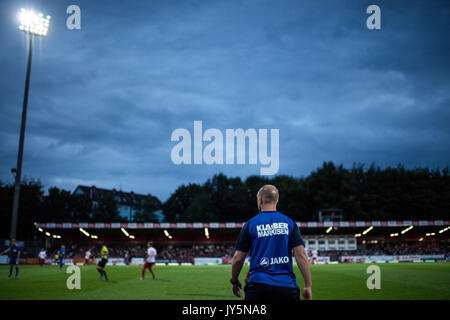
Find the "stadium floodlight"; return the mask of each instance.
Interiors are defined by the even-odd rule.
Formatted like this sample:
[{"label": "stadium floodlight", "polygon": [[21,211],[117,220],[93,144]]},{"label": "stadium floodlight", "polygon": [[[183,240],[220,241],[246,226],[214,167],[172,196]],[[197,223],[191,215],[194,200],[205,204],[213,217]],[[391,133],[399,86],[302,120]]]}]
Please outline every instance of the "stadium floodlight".
[{"label": "stadium floodlight", "polygon": [[22,31],[31,35],[40,36],[46,36],[48,32],[49,25],[51,17],[47,15],[46,17],[41,13],[36,14],[33,10],[26,10],[22,8],[19,14],[19,21],[20,23],[18,28]]},{"label": "stadium floodlight", "polygon": [[88,237],[90,236],[90,234],[82,228],[80,226],[79,231],[81,232]]},{"label": "stadium floodlight", "polygon": [[435,235],[434,231],[433,233],[426,233],[426,236],[435,236]]},{"label": "stadium floodlight", "polygon": [[135,239],[135,236],[134,235],[130,235],[129,238],[131,239]]},{"label": "stadium floodlight", "polygon": [[414,227],[412,226],[409,227],[401,231],[401,233],[402,235],[409,231]]},{"label": "stadium floodlight", "polygon": [[170,239],[172,239],[172,237],[166,229],[164,231],[165,236],[169,238]]},{"label": "stadium floodlight", "polygon": [[121,226],[121,231],[128,237],[129,237],[129,233],[122,227]]},{"label": "stadium floodlight", "polygon": [[204,228],[205,235],[208,240],[210,236],[209,235],[209,229],[208,228]]},{"label": "stadium floodlight", "polygon": [[43,229],[39,227],[38,230],[38,231],[43,232]]},{"label": "stadium floodlight", "polygon": [[373,226],[370,226],[369,228],[362,232],[364,233],[361,234],[365,235],[373,229]]},{"label": "stadium floodlight", "polygon": [[333,228],[331,225],[326,231],[327,234],[333,230]]},{"label": "stadium floodlight", "polygon": [[357,238],[362,236],[362,234],[360,233],[356,234],[355,233],[354,237]]},{"label": "stadium floodlight", "polygon": [[450,227],[446,227],[446,228],[440,230],[439,233],[440,234],[441,234],[449,230],[450,228]]},{"label": "stadium floodlight", "polygon": [[17,166],[15,170],[14,198],[13,199],[10,235],[11,239],[16,238],[17,225],[21,182],[22,166],[26,121],[30,76],[31,69],[32,55],[33,40],[35,36],[39,36],[43,37],[47,35],[48,30],[51,17],[47,15],[46,17],[41,13],[36,14],[31,10],[26,10],[22,8],[19,13],[19,29],[29,35],[29,44],[26,77],[24,96],[21,122],[18,154],[17,161]]},{"label": "stadium floodlight", "polygon": [[396,233],[391,233],[390,236],[392,237],[396,237],[400,234]]},{"label": "stadium floodlight", "polygon": [[98,236],[96,235],[91,235],[90,237],[93,239],[98,239]]},{"label": "stadium floodlight", "polygon": [[45,235],[50,237],[52,235],[48,232],[46,232]]},{"label": "stadium floodlight", "polygon": [[422,236],[419,240],[419,242],[422,242],[424,239]]}]

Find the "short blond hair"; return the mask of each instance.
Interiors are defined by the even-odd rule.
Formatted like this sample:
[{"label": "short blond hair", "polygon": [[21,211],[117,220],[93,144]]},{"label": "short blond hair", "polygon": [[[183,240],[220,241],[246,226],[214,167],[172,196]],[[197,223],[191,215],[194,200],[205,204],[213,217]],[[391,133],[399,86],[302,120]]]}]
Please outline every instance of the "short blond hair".
[{"label": "short blond hair", "polygon": [[257,194],[257,198],[261,197],[262,198],[264,203],[277,203],[279,198],[279,194],[278,190],[275,186],[271,185],[263,185],[265,186],[261,187]]}]

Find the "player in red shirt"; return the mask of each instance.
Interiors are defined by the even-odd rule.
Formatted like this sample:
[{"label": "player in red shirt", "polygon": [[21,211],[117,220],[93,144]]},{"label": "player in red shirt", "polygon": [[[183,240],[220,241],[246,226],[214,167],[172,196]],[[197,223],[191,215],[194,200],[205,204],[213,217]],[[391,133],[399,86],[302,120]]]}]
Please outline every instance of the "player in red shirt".
[{"label": "player in red shirt", "polygon": [[155,277],[152,267],[155,263],[155,258],[157,254],[157,253],[156,249],[152,247],[153,243],[152,242],[148,242],[148,246],[146,260],[143,266],[141,280],[144,280],[146,268],[148,268],[152,275],[153,279],[155,279]]},{"label": "player in red shirt", "polygon": [[88,265],[90,263],[90,259],[92,258],[90,258],[92,254],[91,249],[88,249],[85,253],[85,260],[84,265]]},{"label": "player in red shirt", "polygon": [[43,247],[39,253],[38,258],[39,256],[39,264],[41,267],[45,264],[45,260],[47,256],[46,252]]}]

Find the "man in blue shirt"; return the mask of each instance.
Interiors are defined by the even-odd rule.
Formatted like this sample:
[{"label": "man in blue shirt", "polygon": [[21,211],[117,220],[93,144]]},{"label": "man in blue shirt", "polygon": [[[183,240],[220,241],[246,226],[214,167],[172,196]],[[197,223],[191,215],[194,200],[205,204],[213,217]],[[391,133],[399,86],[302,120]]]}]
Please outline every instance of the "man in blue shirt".
[{"label": "man in blue shirt", "polygon": [[300,292],[293,269],[292,260],[292,251],[305,282],[305,286],[302,293],[303,299],[310,300],[312,297],[309,261],[304,249],[304,244],[298,226],[293,220],[276,210],[279,195],[276,187],[272,185],[265,185],[257,193],[257,205],[260,213],[247,222],[243,227],[240,233],[232,263],[232,275],[230,281],[233,286],[233,293],[240,298],[242,286],[238,278],[246,256],[250,251],[250,276],[247,284],[244,289],[245,293],[245,300],[299,300]]},{"label": "man in blue shirt", "polygon": [[65,246],[63,245],[61,245],[61,247],[58,252],[59,255],[58,260],[60,261],[58,261],[60,268],[61,271],[64,265],[64,261],[66,252]]},{"label": "man in blue shirt", "polygon": [[14,265],[16,268],[15,278],[17,279],[19,271],[20,252],[21,252],[20,248],[17,244],[16,240],[12,238],[11,242],[11,246],[0,254],[1,255],[2,255],[9,252],[10,254],[10,263],[9,261],[10,267],[10,272],[8,277],[12,277],[13,267]]}]

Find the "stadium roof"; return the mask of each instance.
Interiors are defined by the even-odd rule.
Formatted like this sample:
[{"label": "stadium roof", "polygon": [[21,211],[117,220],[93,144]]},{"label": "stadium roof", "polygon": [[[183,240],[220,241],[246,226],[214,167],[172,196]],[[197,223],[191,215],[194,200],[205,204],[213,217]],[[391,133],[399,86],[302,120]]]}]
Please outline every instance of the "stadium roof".
[{"label": "stadium roof", "polygon": [[[36,223],[36,227],[51,229],[76,229],[80,228],[101,229],[118,229],[122,228],[135,229],[191,229],[213,228],[241,229],[245,222],[195,222],[191,223],[181,222],[171,223],[169,222],[155,223],[109,222],[88,222],[84,223],[64,222],[48,222],[46,223]],[[344,228],[367,227],[397,227],[420,226],[446,226],[450,225],[450,220],[409,220],[393,221],[352,221],[318,222],[297,222],[297,225],[302,228],[323,228],[330,227]]]},{"label": "stadium roof", "polygon": [[[174,243],[181,242],[235,242],[244,223],[240,222],[214,223],[209,222],[185,223],[180,222],[176,223],[106,223],[100,222],[80,223],[66,222],[68,223],[56,222],[52,223],[36,223],[38,233],[52,238],[57,237],[63,237],[58,241],[89,242],[140,242],[152,240],[158,242]],[[333,237],[346,236],[353,236],[359,240],[368,239],[382,239],[417,240],[421,238],[434,239],[448,239],[450,232],[448,232],[450,221],[446,220],[428,221],[406,221],[366,221],[316,222],[296,222],[301,228],[302,236],[329,236]]]}]

